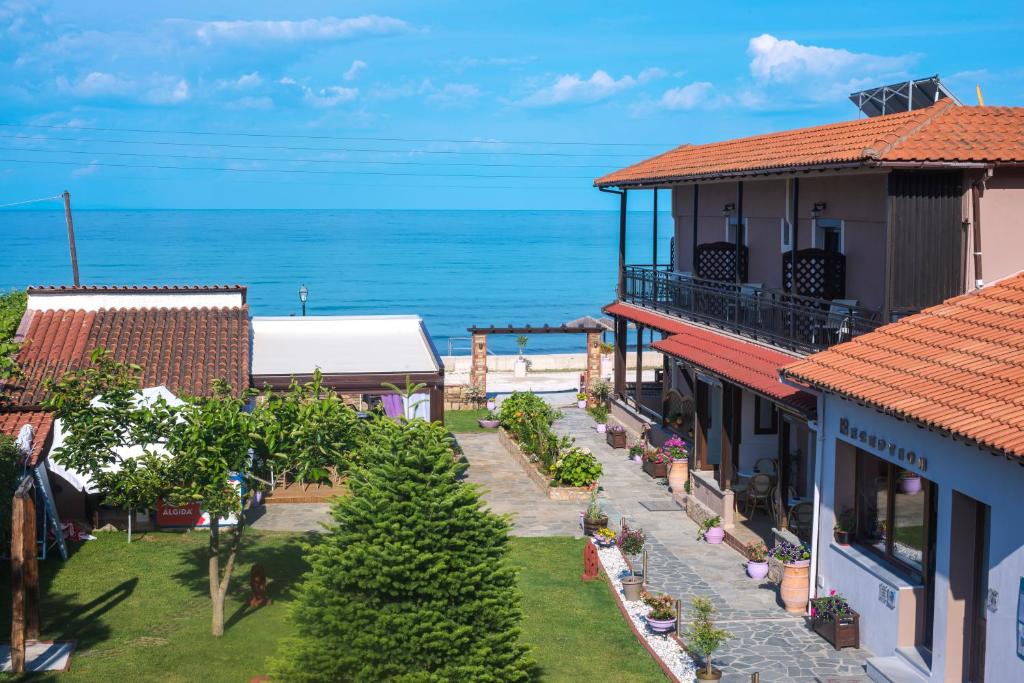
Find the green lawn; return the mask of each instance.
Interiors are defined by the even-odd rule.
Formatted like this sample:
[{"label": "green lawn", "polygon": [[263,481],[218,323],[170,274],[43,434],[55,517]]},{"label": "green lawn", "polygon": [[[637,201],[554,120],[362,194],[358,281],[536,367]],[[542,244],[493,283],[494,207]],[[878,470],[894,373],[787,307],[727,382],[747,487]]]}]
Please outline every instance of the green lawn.
[{"label": "green lawn", "polygon": [[488,411],[485,409],[477,410],[459,410],[445,411],[445,423],[451,432],[456,433],[472,433],[486,431],[492,431],[483,429],[478,425],[477,421],[487,415]]},{"label": "green lawn", "polygon": [[[306,568],[301,558],[302,535],[248,531],[226,608],[226,634],[218,641],[209,636],[209,608],[204,560],[206,533],[142,533],[128,546],[124,534],[100,534],[98,540],[79,545],[67,563],[52,559],[42,562],[42,634],[45,639],[73,639],[79,642],[70,672],[31,680],[90,681],[230,681],[243,683],[265,672],[265,658],[275,651],[278,639],[292,631],[286,617],[290,589]],[[525,614],[522,637],[532,646],[544,681],[663,681],[663,675],[626,626],[605,584],[580,582],[582,541],[568,538],[515,538],[512,559],[521,572]],[[244,604],[248,596],[248,574],[253,561],[263,564],[271,581],[272,605],[252,612]],[[10,628],[9,564],[3,561],[0,571],[0,630],[5,640]]]}]

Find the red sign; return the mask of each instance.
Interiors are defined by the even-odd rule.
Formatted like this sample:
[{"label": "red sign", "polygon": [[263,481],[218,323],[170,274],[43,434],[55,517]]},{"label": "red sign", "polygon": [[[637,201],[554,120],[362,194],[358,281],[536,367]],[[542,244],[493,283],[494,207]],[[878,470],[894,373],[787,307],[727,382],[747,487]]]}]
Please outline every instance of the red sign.
[{"label": "red sign", "polygon": [[157,504],[157,513],[156,520],[158,525],[162,527],[172,527],[193,526],[198,523],[202,515],[199,503],[194,503],[184,506],[172,506],[166,505],[162,499],[158,499]]}]

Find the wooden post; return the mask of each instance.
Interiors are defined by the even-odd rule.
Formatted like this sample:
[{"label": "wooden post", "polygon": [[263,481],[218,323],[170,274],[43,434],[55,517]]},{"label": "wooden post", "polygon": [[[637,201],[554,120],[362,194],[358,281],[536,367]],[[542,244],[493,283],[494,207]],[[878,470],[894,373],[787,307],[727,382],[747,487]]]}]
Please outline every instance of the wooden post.
[{"label": "wooden post", "polygon": [[66,189],[62,195],[64,203],[68,235],[70,255],[73,273],[73,283],[76,287],[80,285],[75,237],[70,202],[70,194]]},{"label": "wooden post", "polygon": [[628,322],[626,318],[620,317],[615,317],[615,352],[613,382],[613,391],[619,399],[625,400],[626,396],[626,390],[625,385],[626,381],[627,339]]},{"label": "wooden post", "polygon": [[24,542],[24,561],[23,571],[25,591],[26,626],[26,639],[31,640],[38,640],[40,631],[40,602],[36,515],[34,497],[31,493],[25,497]]},{"label": "wooden post", "polygon": [[683,621],[682,600],[677,599],[675,604],[676,610],[676,636],[681,639],[683,636],[683,629],[682,625]]},{"label": "wooden post", "polygon": [[[11,625],[11,654],[12,672],[17,673],[25,672],[26,656],[26,643],[30,629],[34,628],[36,637],[38,636],[38,584],[33,597],[29,584],[29,574],[34,573],[37,581],[38,573],[30,568],[35,558],[35,515],[32,497],[32,477],[25,477],[16,491],[12,500],[11,577],[12,610]],[[33,617],[33,602],[36,612]]]},{"label": "wooden post", "polygon": [[698,244],[698,227],[699,223],[698,219],[699,207],[699,185],[693,185],[693,208],[692,231],[692,241],[691,266],[694,277],[700,277],[698,270],[697,250]]},{"label": "wooden post", "polygon": [[626,235],[627,203],[627,191],[622,189],[620,197],[619,247],[618,256],[618,264],[619,268],[618,279],[618,296],[619,300],[624,300],[626,292]]},{"label": "wooden post", "polygon": [[636,407],[638,414],[642,414],[642,353],[644,328],[637,323],[637,332],[635,380],[635,397]]},{"label": "wooden post", "polygon": [[737,197],[736,201],[737,219],[737,223],[735,239],[734,270],[735,282],[739,284],[743,282],[742,275],[739,268],[740,264],[740,255],[743,242],[744,232],[744,220],[743,193],[744,185],[741,179],[737,184]]},{"label": "wooden post", "polygon": [[646,547],[642,554],[642,575],[644,579],[644,583],[647,584],[649,583],[648,574],[648,553]]},{"label": "wooden post", "polygon": [[652,269],[656,271],[658,263],[658,190],[656,187],[653,191],[653,229],[652,262]]}]

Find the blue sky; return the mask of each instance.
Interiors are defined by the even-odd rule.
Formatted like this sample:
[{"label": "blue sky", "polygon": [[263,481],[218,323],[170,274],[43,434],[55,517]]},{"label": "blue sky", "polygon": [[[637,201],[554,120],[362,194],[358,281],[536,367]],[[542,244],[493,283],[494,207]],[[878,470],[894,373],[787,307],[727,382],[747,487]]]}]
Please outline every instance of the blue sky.
[{"label": "blue sky", "polygon": [[391,2],[198,2],[146,3],[109,0],[101,3],[0,3],[0,124],[0,157],[0,204],[50,195],[68,188],[78,208],[474,208],[611,209],[615,201],[590,187],[592,177],[669,147],[857,117],[845,95],[863,87],[939,73],[965,103],[975,103],[974,84],[980,82],[987,104],[1024,105],[1024,64],[1019,52],[1024,15],[1020,2],[954,3],[916,2],[797,3]]}]

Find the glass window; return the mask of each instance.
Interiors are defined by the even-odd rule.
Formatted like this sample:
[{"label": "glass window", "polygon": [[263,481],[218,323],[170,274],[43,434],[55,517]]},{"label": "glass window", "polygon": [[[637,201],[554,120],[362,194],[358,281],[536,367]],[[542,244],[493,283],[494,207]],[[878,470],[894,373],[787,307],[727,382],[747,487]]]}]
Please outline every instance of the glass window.
[{"label": "glass window", "polygon": [[935,522],[934,508],[930,504],[934,489],[934,485],[916,473],[875,457],[858,449],[856,467],[856,540],[894,562],[921,575],[925,573],[929,533]]},{"label": "glass window", "polygon": [[826,218],[820,218],[815,220],[814,225],[814,246],[825,251],[835,253],[843,253],[843,225],[842,220]]},{"label": "glass window", "polygon": [[758,396],[755,396],[755,434],[774,434],[778,432],[777,414],[775,404]]}]

